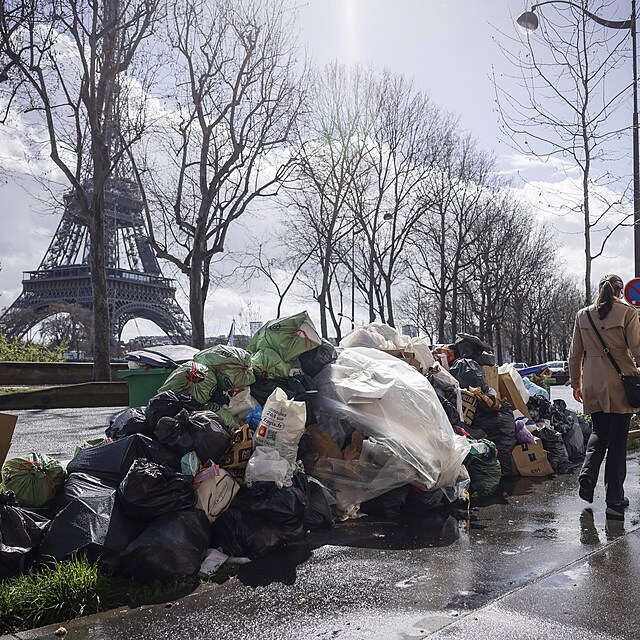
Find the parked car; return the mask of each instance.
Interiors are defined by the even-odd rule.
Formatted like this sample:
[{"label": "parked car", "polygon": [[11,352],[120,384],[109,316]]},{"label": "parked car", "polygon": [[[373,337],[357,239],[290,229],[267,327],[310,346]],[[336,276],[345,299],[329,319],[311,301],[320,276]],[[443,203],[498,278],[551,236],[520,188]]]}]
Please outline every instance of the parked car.
[{"label": "parked car", "polygon": [[568,361],[551,361],[543,364],[551,371],[555,380],[557,384],[562,384],[566,383],[569,377]]},{"label": "parked car", "polygon": [[527,363],[523,362],[516,362],[514,363],[513,364],[513,368],[517,370],[525,369],[528,368],[529,365]]}]

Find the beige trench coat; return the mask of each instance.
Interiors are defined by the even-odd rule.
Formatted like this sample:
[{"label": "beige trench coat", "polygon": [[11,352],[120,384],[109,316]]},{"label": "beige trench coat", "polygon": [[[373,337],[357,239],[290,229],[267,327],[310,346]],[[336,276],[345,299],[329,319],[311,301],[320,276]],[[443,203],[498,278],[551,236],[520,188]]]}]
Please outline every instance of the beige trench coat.
[{"label": "beige trench coat", "polygon": [[611,354],[624,374],[638,374],[632,355],[638,358],[640,354],[640,321],[636,310],[620,300],[615,299],[609,314],[601,321],[594,305],[580,310],[577,314],[569,356],[569,373],[573,390],[582,386],[584,413],[591,414],[596,412],[615,413],[634,413],[639,409],[631,407],[627,401],[620,377],[606,354],[586,314],[590,310],[592,318]]}]

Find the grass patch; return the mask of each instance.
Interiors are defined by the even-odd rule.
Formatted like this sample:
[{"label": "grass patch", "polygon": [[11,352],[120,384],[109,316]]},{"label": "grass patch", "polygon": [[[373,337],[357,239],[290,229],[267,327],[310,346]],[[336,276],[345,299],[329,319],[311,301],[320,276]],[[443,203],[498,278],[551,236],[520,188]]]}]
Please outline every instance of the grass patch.
[{"label": "grass patch", "polygon": [[43,386],[31,387],[27,387],[24,386],[20,387],[0,387],[0,395],[6,395],[16,393],[24,393],[28,392],[37,391],[47,388]]},{"label": "grass patch", "polygon": [[128,579],[112,576],[100,568],[97,562],[90,562],[82,555],[69,560],[44,566],[36,571],[0,581],[0,634],[12,633],[61,622],[123,606],[133,607],[162,602],[187,595],[203,582],[221,584],[237,573],[238,567],[234,565],[224,565],[215,573],[202,581],[198,579],[177,581],[167,584],[156,582],[144,585]]}]

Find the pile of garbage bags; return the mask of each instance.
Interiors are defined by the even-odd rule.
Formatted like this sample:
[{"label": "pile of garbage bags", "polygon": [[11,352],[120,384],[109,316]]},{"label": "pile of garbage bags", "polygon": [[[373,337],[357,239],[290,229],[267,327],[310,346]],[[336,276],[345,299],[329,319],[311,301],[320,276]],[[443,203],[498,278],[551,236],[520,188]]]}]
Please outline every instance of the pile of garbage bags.
[{"label": "pile of garbage bags", "polygon": [[531,398],[532,425],[517,421],[512,409],[487,382],[484,368],[496,363],[489,345],[465,334],[443,353],[434,353],[422,338],[407,339],[388,325],[370,324],[347,335],[338,348],[320,337],[306,312],[266,323],[244,349],[221,344],[195,353],[178,365],[146,407],[129,408],[114,417],[103,438],[82,444],[67,465],[37,454],[4,463],[0,499],[0,577],[12,576],[52,560],[63,560],[78,552],[99,560],[107,570],[144,582],[174,580],[210,570],[214,558],[255,559],[314,530],[331,526],[338,519],[368,515],[398,516],[407,513],[425,512],[473,493],[485,497],[495,492],[502,476],[516,474],[510,454],[515,445],[537,435],[554,453],[559,473],[565,461],[579,456],[582,424],[566,407]]}]

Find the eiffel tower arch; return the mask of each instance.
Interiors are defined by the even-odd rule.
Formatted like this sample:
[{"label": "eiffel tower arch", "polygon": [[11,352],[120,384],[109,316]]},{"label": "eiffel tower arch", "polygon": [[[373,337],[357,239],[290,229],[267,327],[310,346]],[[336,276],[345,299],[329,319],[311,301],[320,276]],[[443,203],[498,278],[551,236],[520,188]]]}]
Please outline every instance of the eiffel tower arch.
[{"label": "eiffel tower arch", "polygon": [[[148,241],[142,214],[142,201],[136,185],[129,179],[114,176],[105,187],[105,245],[108,295],[112,342],[117,343],[127,322],[135,318],[144,318],[157,324],[174,343],[188,343],[191,330],[190,322],[175,298],[174,280],[163,277],[157,258]],[[0,318],[0,330],[9,337],[19,337],[60,308],[60,303],[77,305],[92,311],[89,232],[87,225],[81,216],[74,192],[64,195],[64,214],[38,270],[23,273],[23,290],[20,295]],[[92,198],[88,187],[87,198]]]}]

